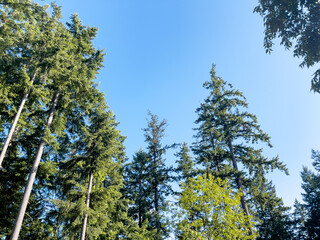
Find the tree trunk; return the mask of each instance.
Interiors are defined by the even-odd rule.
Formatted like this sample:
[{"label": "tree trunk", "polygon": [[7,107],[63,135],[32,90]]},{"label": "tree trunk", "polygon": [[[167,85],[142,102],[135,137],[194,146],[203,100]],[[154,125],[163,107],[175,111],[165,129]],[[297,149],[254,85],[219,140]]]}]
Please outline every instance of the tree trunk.
[{"label": "tree trunk", "polygon": [[[92,187],[93,177],[93,172],[91,171],[89,176],[88,191],[87,195],[86,204],[87,210],[88,212],[90,201],[90,196]],[[81,236],[81,240],[85,240],[85,236],[87,223],[88,217],[88,213],[86,212],[85,216],[83,220],[83,223]]]},{"label": "tree trunk", "polygon": [[[243,190],[242,189],[242,182],[239,176],[237,174],[236,179],[236,181],[238,189],[242,192],[241,201],[242,208],[244,209],[246,215],[249,217],[249,212],[248,208],[244,194]],[[233,167],[238,173],[238,168],[236,159],[235,158],[234,151],[231,138],[229,136],[228,141],[228,145],[230,150],[233,166]],[[253,231],[251,227],[249,227],[250,235],[253,235]]]},{"label": "tree trunk", "polygon": [[[13,231],[12,235],[10,239],[13,240],[17,240],[20,232],[23,220],[32,189],[35,178],[40,162],[43,152],[45,144],[45,141],[42,140],[39,146],[37,154],[31,170],[25,190],[18,214]],[[52,105],[47,123],[47,127],[49,128],[51,126],[53,119],[55,109],[58,102],[58,99],[60,94],[58,91],[55,95]]]},{"label": "tree trunk", "polygon": [[[30,88],[29,88],[24,95],[21,102],[18,110],[15,117],[11,127],[8,134],[2,150],[0,156],[0,171],[2,168],[2,163],[6,154],[8,147],[12,138],[13,133],[15,132],[16,126],[20,117],[22,111],[24,107],[26,101],[30,92]],[[31,85],[32,85],[36,77],[36,76],[38,69],[36,69],[34,74],[31,80]]]}]

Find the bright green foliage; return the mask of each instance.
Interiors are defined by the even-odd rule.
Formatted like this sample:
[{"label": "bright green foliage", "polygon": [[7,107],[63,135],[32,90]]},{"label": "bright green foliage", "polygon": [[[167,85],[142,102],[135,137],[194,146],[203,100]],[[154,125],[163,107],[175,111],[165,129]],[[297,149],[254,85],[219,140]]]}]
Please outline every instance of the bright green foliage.
[{"label": "bright green foliage", "polygon": [[[317,0],[299,1],[295,0],[259,0],[259,5],[253,10],[260,14],[263,18],[265,29],[264,48],[265,46],[267,52],[271,52],[273,44],[273,40],[277,38],[281,40],[280,44],[285,46],[286,49],[290,49],[294,45],[294,57],[304,58],[300,66],[303,67],[310,67],[320,62],[320,2]],[[320,68],[315,73],[312,82],[312,90],[319,93],[320,91]]]},{"label": "bright green foliage", "polygon": [[124,170],[124,194],[126,198],[132,201],[129,208],[129,215],[133,217],[133,219],[137,221],[140,228],[142,227],[144,222],[147,221],[153,208],[153,195],[150,176],[150,169],[151,163],[147,155],[144,151],[140,150],[133,156],[133,161],[125,165]]},{"label": "bright green foliage", "polygon": [[178,159],[176,162],[177,163],[177,167],[175,171],[179,174],[178,179],[183,181],[187,181],[186,180],[194,175],[194,163],[192,158],[190,155],[190,150],[187,144],[188,143],[183,143],[183,144],[179,152],[174,155],[179,158]]},{"label": "bright green foliage", "polygon": [[189,179],[188,182],[182,185],[182,192],[179,201],[181,209],[181,220],[178,224],[178,230],[181,239],[225,240],[230,239],[255,239],[256,235],[249,235],[247,228],[248,222],[252,225],[253,224],[243,212],[240,206],[240,197],[242,193],[234,193],[231,189],[226,180],[222,180],[219,178],[214,178],[210,173],[208,177],[199,176],[195,179]]}]

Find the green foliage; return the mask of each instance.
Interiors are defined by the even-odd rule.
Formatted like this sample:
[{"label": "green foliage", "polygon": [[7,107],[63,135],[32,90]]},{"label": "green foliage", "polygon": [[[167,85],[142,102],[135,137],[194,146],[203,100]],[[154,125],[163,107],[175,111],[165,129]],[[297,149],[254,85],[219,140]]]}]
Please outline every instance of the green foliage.
[{"label": "green foliage", "polygon": [[[265,28],[264,46],[267,52],[272,52],[273,40],[277,38],[281,40],[280,44],[285,46],[286,50],[294,47],[294,57],[304,58],[300,66],[303,67],[310,67],[320,62],[320,3],[316,0],[303,1],[281,0],[259,0],[259,5],[253,10],[263,17]],[[312,82],[312,90],[319,93],[320,91],[320,68],[315,73]]]},{"label": "green foliage", "polygon": [[[248,201],[249,213],[251,209],[251,214],[258,215],[257,209],[259,204],[258,199],[262,198],[265,181],[264,183],[266,173],[278,169],[287,172],[285,165],[279,161],[278,157],[270,159],[263,156],[263,150],[255,147],[258,144],[264,143],[271,147],[270,138],[267,134],[263,132],[258,124],[256,116],[246,111],[248,105],[244,96],[240,91],[233,89],[232,85],[228,83],[216,75],[214,65],[211,72],[211,80],[204,83],[204,87],[210,91],[209,95],[200,106],[197,110],[198,116],[196,123],[198,124],[196,137],[197,141],[194,144],[192,149],[196,157],[198,172],[203,173],[207,175],[212,174],[217,177],[230,179],[233,188],[243,190]],[[243,209],[247,209],[245,200],[243,195],[242,203]]]},{"label": "green foliage", "polygon": [[144,151],[140,150],[133,156],[133,161],[124,166],[124,194],[126,198],[132,201],[129,208],[129,215],[133,217],[133,219],[137,221],[140,228],[142,227],[144,222],[148,221],[151,213],[153,200],[153,194],[152,187],[150,183],[151,181],[150,170],[151,162],[147,155]]},{"label": "green foliage", "polygon": [[194,175],[194,163],[192,158],[190,155],[190,150],[187,144],[188,143],[183,143],[183,144],[179,152],[174,155],[179,159],[177,161],[176,159],[177,167],[175,170],[177,174],[178,173],[179,174],[178,179],[184,181],[188,181],[186,180]]},{"label": "green foliage", "polygon": [[167,226],[166,220],[164,216],[167,206],[166,197],[173,192],[170,183],[172,180],[171,173],[174,169],[166,167],[164,156],[168,148],[173,146],[163,146],[161,141],[164,136],[167,124],[166,120],[159,121],[158,116],[153,114],[149,111],[150,120],[148,120],[148,127],[144,129],[145,135],[145,141],[147,144],[147,155],[150,162],[149,175],[146,179],[149,179],[150,187],[153,197],[154,210],[149,218],[149,223],[152,228],[156,229],[158,234],[157,239],[161,239],[166,236],[168,231]]},{"label": "green foliage", "polygon": [[301,176],[303,181],[302,186],[304,193],[302,193],[304,203],[300,204],[300,208],[302,208],[300,216],[301,221],[303,222],[304,228],[301,228],[302,232],[301,234],[307,235],[309,239],[318,239],[320,236],[320,172],[320,152],[312,150],[312,159],[314,160],[313,165],[317,172],[315,173],[305,167],[303,169]]},{"label": "green foliage", "polygon": [[240,197],[242,193],[234,193],[231,189],[226,180],[222,180],[219,178],[214,178],[210,173],[208,177],[199,176],[195,179],[189,179],[188,182],[182,185],[182,192],[179,201],[181,209],[180,213],[181,219],[177,227],[181,239],[219,239],[223,240],[228,239],[255,239],[256,235],[249,235],[247,228],[248,223],[253,226],[253,222],[244,213],[240,207]]},{"label": "green foliage", "polygon": [[259,219],[259,222],[256,226],[259,231],[259,235],[257,239],[262,240],[273,240],[271,239],[288,240],[293,239],[292,226],[292,221],[288,212],[290,208],[284,206],[282,199],[276,196],[275,188],[270,180],[270,182],[263,178],[261,186],[257,191],[260,191],[255,198],[255,203],[257,215]]}]

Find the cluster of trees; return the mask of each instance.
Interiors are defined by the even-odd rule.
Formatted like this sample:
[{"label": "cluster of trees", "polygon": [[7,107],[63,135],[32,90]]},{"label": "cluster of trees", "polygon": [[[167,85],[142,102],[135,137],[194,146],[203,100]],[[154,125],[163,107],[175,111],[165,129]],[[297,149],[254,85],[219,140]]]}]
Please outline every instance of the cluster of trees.
[{"label": "cluster of trees", "polygon": [[[211,71],[211,79],[203,84],[210,93],[197,110],[195,141],[189,148],[188,143],[163,145],[167,122],[150,112],[147,127],[143,130],[147,149],[137,151],[131,160],[126,161],[123,143],[125,139],[119,132],[114,115],[105,102],[104,95],[98,89],[94,80],[103,64],[103,52],[92,45],[98,29],[83,26],[77,15],[72,15],[70,23],[63,24],[60,20],[61,16],[60,8],[52,3],[50,12],[47,6],[41,6],[29,0],[6,0],[0,2],[0,164],[0,239],[164,239],[173,236],[177,239],[316,239],[320,237],[320,174],[304,168],[302,174],[304,194],[302,203],[296,202],[292,214],[276,194],[274,185],[266,177],[268,172],[278,170],[288,173],[284,164],[276,157],[270,159],[264,156],[262,146],[271,147],[270,138],[260,127],[255,116],[247,111],[247,103],[243,94],[216,74],[214,65]],[[167,166],[165,157],[168,149],[177,149],[175,166]],[[316,171],[320,173],[320,152],[312,151]],[[180,187],[172,187],[176,181]],[[266,11],[257,8],[262,14]]]}]

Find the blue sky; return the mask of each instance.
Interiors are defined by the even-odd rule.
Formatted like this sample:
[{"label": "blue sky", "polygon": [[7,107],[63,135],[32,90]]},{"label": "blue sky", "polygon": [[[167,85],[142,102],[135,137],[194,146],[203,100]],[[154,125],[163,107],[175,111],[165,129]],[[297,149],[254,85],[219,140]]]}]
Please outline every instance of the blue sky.
[{"label": "blue sky", "polygon": [[[257,1],[246,1],[232,0],[228,1],[208,0],[97,0],[93,1],[83,0],[58,0],[57,4],[62,6],[63,17],[67,21],[72,13],[77,13],[84,24],[100,28],[95,43],[96,47],[104,49],[106,53],[105,62],[97,80],[100,84],[100,90],[104,92],[108,103],[120,123],[119,128],[127,138],[125,143],[128,157],[132,157],[134,152],[145,146],[142,128],[146,127],[147,109],[161,118],[166,118],[169,124],[164,143],[192,143],[196,117],[195,110],[208,94],[201,84],[210,78],[209,72],[213,63],[217,65],[217,74],[243,92],[249,102],[249,111],[256,114],[262,129],[270,135],[274,149],[265,149],[265,154],[270,157],[277,156],[289,167],[290,177],[278,171],[269,175],[276,187],[278,195],[282,197],[285,204],[291,206],[296,198],[300,201],[301,185],[300,171],[303,165],[311,166],[311,149],[320,149],[320,130],[319,95],[310,92],[310,81],[314,69],[299,69],[300,60],[292,57],[292,53],[277,45],[271,55],[266,54],[263,48],[263,23],[261,17],[252,12]],[[173,164],[175,159],[171,151],[167,156],[167,164]],[[42,4],[50,1],[41,1]]]}]

